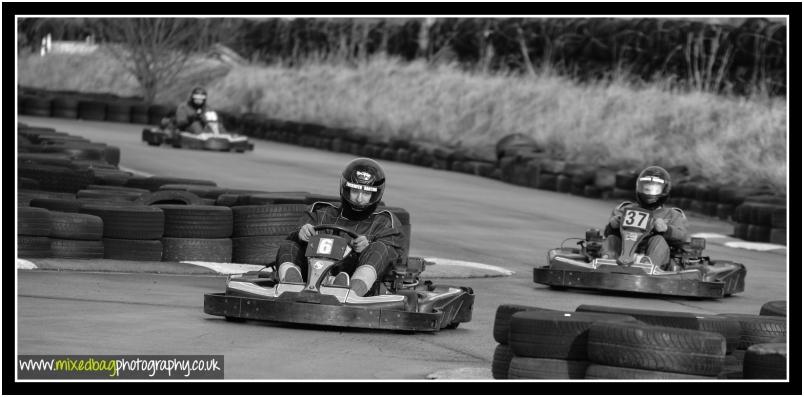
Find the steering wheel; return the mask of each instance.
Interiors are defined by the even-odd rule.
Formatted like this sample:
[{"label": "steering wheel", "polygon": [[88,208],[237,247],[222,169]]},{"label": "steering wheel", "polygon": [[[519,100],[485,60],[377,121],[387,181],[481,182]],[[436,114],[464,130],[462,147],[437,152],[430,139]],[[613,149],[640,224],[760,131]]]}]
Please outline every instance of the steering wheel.
[{"label": "steering wheel", "polygon": [[341,231],[347,234],[351,237],[356,239],[359,235],[351,230],[345,228],[345,227],[337,225],[333,225],[329,224],[331,225],[322,225],[314,226],[314,230],[318,231],[319,230],[325,229],[332,230]]}]

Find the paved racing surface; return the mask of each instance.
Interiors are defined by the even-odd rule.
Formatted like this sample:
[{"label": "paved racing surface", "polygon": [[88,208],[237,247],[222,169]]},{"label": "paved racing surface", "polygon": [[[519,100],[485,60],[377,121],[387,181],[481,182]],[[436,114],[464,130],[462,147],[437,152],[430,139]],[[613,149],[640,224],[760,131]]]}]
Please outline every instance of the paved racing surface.
[{"label": "paved racing surface", "polygon": [[[20,270],[18,284],[18,354],[224,354],[226,379],[424,379],[433,372],[467,368],[489,368],[496,344],[492,336],[493,315],[500,304],[517,303],[571,311],[581,304],[589,304],[704,313],[758,313],[763,302],[787,299],[787,250],[762,252],[726,247],[722,239],[708,239],[705,253],[713,259],[728,259],[744,263],[747,269],[745,292],[719,300],[675,299],[571,290],[556,291],[532,282],[532,267],[545,264],[547,250],[559,246],[566,237],[582,237],[586,228],[603,226],[616,202],[589,199],[570,195],[520,187],[485,178],[381,160],[389,180],[384,200],[388,205],[404,207],[411,215],[412,231],[411,254],[485,263],[515,271],[513,277],[434,279],[434,283],[471,286],[476,292],[473,320],[454,330],[414,334],[314,327],[295,327],[253,322],[236,324],[203,313],[203,292],[223,292],[224,278],[215,276],[100,273]],[[254,139],[255,151],[243,154],[210,152],[148,147],[140,138],[143,126],[49,118],[19,117],[21,123],[49,127],[121,148],[121,167],[148,174],[213,180],[221,187],[337,194],[339,170],[355,156]],[[731,224],[690,214],[691,231],[731,235]]]}]

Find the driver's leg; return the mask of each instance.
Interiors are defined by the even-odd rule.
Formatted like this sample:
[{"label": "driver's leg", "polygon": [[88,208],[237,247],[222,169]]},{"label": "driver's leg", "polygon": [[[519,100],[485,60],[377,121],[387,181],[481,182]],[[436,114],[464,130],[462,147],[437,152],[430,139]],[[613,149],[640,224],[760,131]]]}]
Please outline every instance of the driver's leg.
[{"label": "driver's leg", "polygon": [[670,256],[670,247],[662,236],[654,235],[647,241],[646,255],[649,256],[653,264],[665,268],[669,262]]},{"label": "driver's leg", "polygon": [[204,129],[199,121],[195,121],[189,125],[187,129],[190,132],[194,134],[200,134],[202,133]]},{"label": "driver's leg", "polygon": [[291,240],[284,240],[280,242],[277,252],[275,263],[279,264],[277,269],[277,273],[280,281],[287,282],[303,282],[304,276],[307,272],[307,260],[303,253],[303,248],[301,244]]},{"label": "driver's leg", "polygon": [[350,289],[359,296],[364,296],[372,287],[375,283],[382,278],[392,262],[395,260],[397,255],[395,250],[388,248],[383,242],[372,242],[360,255],[358,261],[358,265],[351,278]]},{"label": "driver's leg", "polygon": [[600,253],[602,258],[607,259],[614,259],[618,258],[621,248],[621,237],[614,235],[610,235],[606,237],[604,243]]}]

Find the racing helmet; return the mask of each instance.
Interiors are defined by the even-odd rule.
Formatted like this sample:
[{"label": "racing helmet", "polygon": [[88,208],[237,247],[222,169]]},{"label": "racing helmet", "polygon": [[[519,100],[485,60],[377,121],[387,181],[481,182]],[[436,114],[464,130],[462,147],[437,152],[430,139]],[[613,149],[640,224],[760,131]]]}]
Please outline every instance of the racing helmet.
[{"label": "racing helmet", "polygon": [[638,203],[643,207],[650,210],[661,207],[668,198],[671,188],[671,182],[670,175],[664,168],[657,166],[651,166],[644,169],[638,176],[636,184],[636,194]]},{"label": "racing helmet", "polygon": [[201,108],[206,104],[207,92],[203,87],[197,87],[192,90],[189,101],[190,105],[196,108]]},{"label": "racing helmet", "polygon": [[[385,174],[383,169],[380,164],[373,160],[368,158],[357,158],[347,164],[341,175],[340,182],[340,196],[343,203],[355,212],[362,212],[377,206],[382,198],[385,188]],[[364,194],[369,194],[368,201],[357,201],[352,199],[351,191],[358,191]]]}]

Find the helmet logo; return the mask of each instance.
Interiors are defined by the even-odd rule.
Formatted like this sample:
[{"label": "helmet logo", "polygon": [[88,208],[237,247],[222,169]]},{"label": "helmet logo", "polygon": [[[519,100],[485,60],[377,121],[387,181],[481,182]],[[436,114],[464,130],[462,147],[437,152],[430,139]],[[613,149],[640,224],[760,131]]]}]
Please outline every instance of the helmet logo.
[{"label": "helmet logo", "polygon": [[373,176],[370,173],[362,171],[355,171],[356,176],[358,181],[358,183],[367,183],[371,180]]}]

